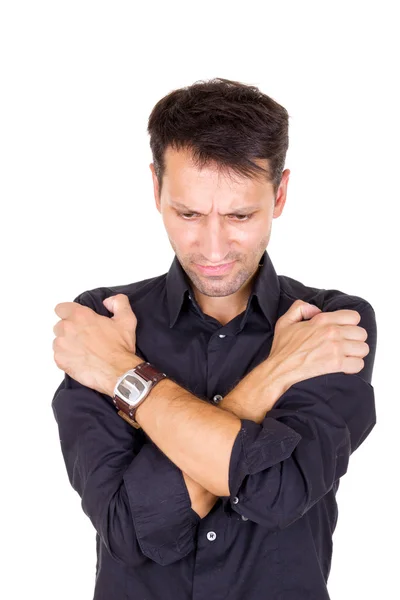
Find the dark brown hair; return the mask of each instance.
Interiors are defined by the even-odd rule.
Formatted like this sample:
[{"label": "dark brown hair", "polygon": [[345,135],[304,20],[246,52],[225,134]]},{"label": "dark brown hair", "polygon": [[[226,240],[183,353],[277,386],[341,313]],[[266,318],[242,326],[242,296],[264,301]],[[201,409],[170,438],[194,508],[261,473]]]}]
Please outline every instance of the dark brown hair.
[{"label": "dark brown hair", "polygon": [[[192,151],[193,161],[198,169],[210,163],[226,174],[234,172],[244,177],[263,177],[272,182],[275,195],[278,189],[284,167],[289,140],[288,133],[288,113],[286,109],[256,87],[239,82],[221,78],[215,78],[208,81],[198,81],[190,86],[174,90],[157,102],[149,117],[147,130],[149,134],[154,166],[161,192],[163,175],[165,170],[165,149],[170,146],[175,150],[186,149]],[[267,171],[251,160],[255,158],[268,159],[268,167]]]}]

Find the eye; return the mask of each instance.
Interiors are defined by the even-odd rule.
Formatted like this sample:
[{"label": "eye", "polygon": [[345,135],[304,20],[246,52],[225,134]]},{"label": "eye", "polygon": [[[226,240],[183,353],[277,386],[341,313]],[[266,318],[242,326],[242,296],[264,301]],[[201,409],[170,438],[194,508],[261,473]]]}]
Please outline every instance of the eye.
[{"label": "eye", "polygon": [[231,215],[229,216],[234,216],[238,218],[239,221],[246,221],[250,219],[253,215],[252,214],[244,215],[238,214],[236,215]]},{"label": "eye", "polygon": [[[228,215],[228,216],[237,218],[239,222],[249,221],[248,220],[253,216],[253,212],[252,214],[244,215],[239,214],[235,215],[236,214]],[[198,214],[196,213],[178,213],[178,215],[182,218],[186,220],[191,220],[191,216],[192,217]]]},{"label": "eye", "polygon": [[184,218],[185,219],[191,219],[189,218],[197,213],[178,213],[180,217]]}]

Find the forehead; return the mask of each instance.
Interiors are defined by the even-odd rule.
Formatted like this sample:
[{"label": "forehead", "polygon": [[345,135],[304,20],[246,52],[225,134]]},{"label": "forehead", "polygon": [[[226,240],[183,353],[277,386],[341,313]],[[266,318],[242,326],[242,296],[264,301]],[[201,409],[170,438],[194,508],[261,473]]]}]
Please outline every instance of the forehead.
[{"label": "forehead", "polygon": [[[215,194],[218,189],[225,191],[229,190],[229,194],[237,194],[242,195],[264,192],[272,186],[263,173],[260,177],[246,177],[214,162],[209,162],[201,167],[196,163],[190,150],[186,149],[177,150],[169,146],[164,153],[165,163],[164,178],[165,184],[171,194],[184,196],[189,189],[192,195],[197,188],[203,192],[211,191]],[[254,159],[254,162],[265,169],[269,168],[267,159]]]}]

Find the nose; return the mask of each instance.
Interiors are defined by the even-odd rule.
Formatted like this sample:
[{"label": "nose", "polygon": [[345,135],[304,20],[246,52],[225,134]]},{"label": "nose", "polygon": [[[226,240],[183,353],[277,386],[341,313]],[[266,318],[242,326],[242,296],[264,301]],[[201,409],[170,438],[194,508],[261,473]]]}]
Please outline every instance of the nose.
[{"label": "nose", "polygon": [[217,217],[214,219],[210,219],[201,232],[201,236],[200,245],[202,254],[207,261],[207,266],[211,266],[214,264],[221,264],[230,261],[226,258],[229,252],[229,246],[228,233],[224,230],[224,226]]}]

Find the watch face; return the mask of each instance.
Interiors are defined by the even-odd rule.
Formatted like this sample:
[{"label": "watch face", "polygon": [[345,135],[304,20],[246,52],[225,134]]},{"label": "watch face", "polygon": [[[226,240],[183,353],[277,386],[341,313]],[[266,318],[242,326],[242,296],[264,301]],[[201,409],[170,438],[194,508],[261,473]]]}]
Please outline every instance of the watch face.
[{"label": "watch face", "polygon": [[122,397],[125,401],[134,406],[137,401],[142,397],[147,388],[145,384],[133,375],[127,374],[124,379],[117,387],[118,395]]}]

